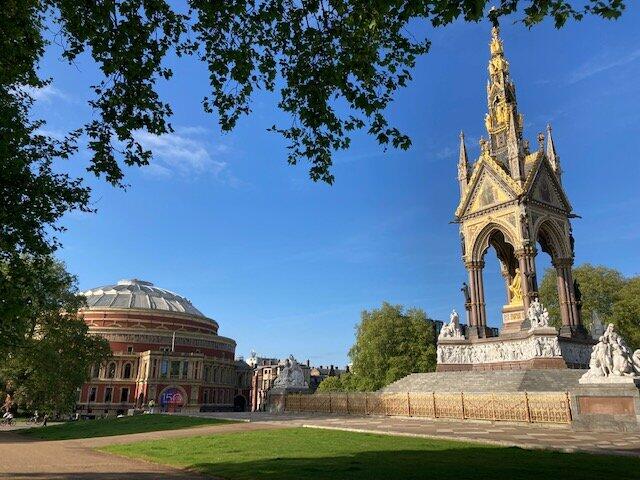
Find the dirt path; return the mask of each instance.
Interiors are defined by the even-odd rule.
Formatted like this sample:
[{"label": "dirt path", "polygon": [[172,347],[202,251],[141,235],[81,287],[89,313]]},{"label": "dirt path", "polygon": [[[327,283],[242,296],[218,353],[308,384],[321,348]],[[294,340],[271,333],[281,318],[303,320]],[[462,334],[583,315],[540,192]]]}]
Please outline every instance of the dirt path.
[{"label": "dirt path", "polygon": [[215,425],[185,429],[86,439],[55,441],[34,440],[12,432],[0,432],[0,479],[68,480],[72,479],[91,480],[150,480],[160,479],[183,480],[194,480],[208,478],[193,473],[153,464],[119,457],[96,451],[95,447],[146,440],[206,435],[229,432],[242,432],[260,429],[281,428],[288,426],[280,422],[268,423],[240,423],[224,425]]}]

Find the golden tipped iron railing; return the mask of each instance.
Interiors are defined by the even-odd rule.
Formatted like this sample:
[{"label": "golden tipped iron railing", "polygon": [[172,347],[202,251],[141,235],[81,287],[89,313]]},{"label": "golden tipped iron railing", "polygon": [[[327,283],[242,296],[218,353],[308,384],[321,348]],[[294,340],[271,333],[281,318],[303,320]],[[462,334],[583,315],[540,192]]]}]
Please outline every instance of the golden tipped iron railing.
[{"label": "golden tipped iron railing", "polygon": [[568,392],[469,393],[465,392],[395,393],[354,392],[354,393],[287,394],[285,398],[285,411],[295,413],[323,413],[347,415],[378,415],[481,420],[518,422],[567,424],[571,422],[570,398]]}]

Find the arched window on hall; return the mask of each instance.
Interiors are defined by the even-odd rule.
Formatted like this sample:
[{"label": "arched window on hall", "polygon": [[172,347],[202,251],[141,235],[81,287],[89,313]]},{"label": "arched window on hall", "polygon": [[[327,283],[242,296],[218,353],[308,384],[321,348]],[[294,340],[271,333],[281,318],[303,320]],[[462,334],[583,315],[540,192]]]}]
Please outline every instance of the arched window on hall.
[{"label": "arched window on hall", "polygon": [[99,365],[94,365],[96,364],[92,365],[90,374],[91,378],[98,378],[100,369]]},{"label": "arched window on hall", "polygon": [[124,366],[123,371],[123,378],[127,379],[131,378],[131,375],[132,367],[130,363],[126,363]]},{"label": "arched window on hall", "polygon": [[112,362],[108,364],[107,371],[107,378],[115,378],[116,368],[116,364],[113,362]]}]

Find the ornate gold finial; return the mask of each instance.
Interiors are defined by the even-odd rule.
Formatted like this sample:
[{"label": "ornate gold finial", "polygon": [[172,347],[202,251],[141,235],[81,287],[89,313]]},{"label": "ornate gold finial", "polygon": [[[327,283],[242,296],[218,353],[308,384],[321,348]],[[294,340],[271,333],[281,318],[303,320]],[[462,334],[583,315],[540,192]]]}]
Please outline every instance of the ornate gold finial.
[{"label": "ornate gold finial", "polygon": [[481,153],[481,157],[482,156],[488,155],[489,151],[488,144],[487,140],[482,137],[481,137],[479,141]]},{"label": "ornate gold finial", "polygon": [[499,27],[492,27],[492,36],[490,44],[490,50],[492,57],[500,56],[504,54],[503,43],[499,35]]}]

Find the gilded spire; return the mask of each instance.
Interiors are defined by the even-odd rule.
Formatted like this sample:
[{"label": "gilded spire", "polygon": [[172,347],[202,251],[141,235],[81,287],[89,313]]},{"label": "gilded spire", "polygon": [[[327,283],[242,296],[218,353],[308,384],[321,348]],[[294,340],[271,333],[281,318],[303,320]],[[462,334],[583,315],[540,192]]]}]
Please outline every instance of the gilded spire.
[{"label": "gilded spire", "polygon": [[468,183],[469,173],[469,165],[466,147],[464,139],[464,134],[461,130],[460,135],[459,157],[458,166],[458,177],[460,188],[461,195],[463,194],[466,188]]},{"label": "gilded spire", "polygon": [[517,109],[515,87],[509,76],[509,64],[504,55],[504,45],[500,35],[499,25],[496,18],[493,22],[491,37],[489,46],[491,55],[488,67],[489,76],[487,90],[488,113],[485,118],[485,124],[489,138],[490,153],[499,164],[517,181],[523,181],[523,167],[524,145],[522,137],[522,128],[523,120]]},{"label": "gilded spire", "polygon": [[552,129],[549,123],[547,126],[547,135],[546,152],[546,156],[559,180],[561,177],[561,173],[562,173],[560,165],[559,157],[556,152],[555,144],[553,140],[552,133]]}]

